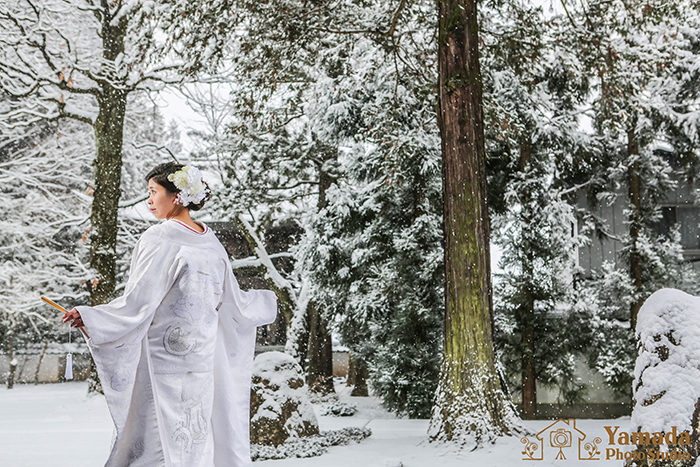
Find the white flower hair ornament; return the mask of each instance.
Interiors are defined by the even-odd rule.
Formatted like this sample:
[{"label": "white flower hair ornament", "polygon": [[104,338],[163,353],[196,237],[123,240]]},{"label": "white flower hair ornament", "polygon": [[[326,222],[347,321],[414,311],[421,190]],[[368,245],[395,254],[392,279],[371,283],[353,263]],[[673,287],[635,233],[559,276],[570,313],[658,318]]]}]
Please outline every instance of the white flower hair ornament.
[{"label": "white flower hair ornament", "polygon": [[188,206],[190,203],[195,204],[199,204],[206,196],[205,186],[203,182],[203,176],[200,170],[190,165],[186,165],[182,169],[167,177],[180,191],[177,196],[177,200],[184,206]]}]

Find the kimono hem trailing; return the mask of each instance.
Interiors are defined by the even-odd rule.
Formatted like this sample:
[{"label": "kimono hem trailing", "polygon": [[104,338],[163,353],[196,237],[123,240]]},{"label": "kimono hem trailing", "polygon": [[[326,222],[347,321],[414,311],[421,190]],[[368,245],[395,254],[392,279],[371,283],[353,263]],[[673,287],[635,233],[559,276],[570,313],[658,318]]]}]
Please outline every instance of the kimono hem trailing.
[{"label": "kimono hem trailing", "polygon": [[205,225],[205,233],[199,233],[176,221],[167,221],[147,229],[136,245],[124,294],[109,304],[93,307],[81,306],[77,308],[91,337],[88,341],[116,429],[111,453],[105,467],[212,467],[236,467],[250,465],[249,438],[249,405],[251,372],[257,327],[274,321],[277,311],[275,293],[263,290],[241,291],[233,274],[227,253],[211,231]]}]

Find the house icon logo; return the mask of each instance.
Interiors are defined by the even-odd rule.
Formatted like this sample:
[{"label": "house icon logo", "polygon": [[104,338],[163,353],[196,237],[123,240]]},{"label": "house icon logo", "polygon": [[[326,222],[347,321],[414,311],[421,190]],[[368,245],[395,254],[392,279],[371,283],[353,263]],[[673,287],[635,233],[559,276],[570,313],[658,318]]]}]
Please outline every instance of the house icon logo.
[{"label": "house icon logo", "polygon": [[520,442],[526,446],[522,452],[523,460],[543,460],[545,451],[555,454],[555,460],[564,460],[577,456],[579,460],[600,460],[600,451],[597,446],[603,441],[598,437],[588,441],[585,432],[578,429],[574,419],[565,420],[559,419],[536,434],[533,441],[524,436]]}]

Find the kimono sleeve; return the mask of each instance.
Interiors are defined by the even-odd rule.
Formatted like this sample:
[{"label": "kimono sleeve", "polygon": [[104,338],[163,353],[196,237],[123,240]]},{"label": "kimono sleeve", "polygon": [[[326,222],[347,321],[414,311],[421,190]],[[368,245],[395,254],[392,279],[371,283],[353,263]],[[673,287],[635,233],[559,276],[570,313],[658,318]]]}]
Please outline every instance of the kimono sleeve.
[{"label": "kimono sleeve", "polygon": [[269,324],[275,321],[277,314],[277,300],[274,292],[267,290],[255,290],[245,291],[241,290],[239,285],[230,267],[226,271],[222,303],[218,306],[220,319],[232,318],[235,322],[237,327],[255,327]]},{"label": "kimono sleeve", "polygon": [[138,242],[134,251],[128,282],[123,295],[109,303],[93,307],[81,306],[77,308],[90,335],[92,343],[96,345],[115,342],[139,328],[143,333],[154,316],[156,310],[176,279],[180,269],[175,245],[162,239],[157,235],[146,231]]},{"label": "kimono sleeve", "polygon": [[275,293],[267,290],[242,291],[239,286],[229,266],[226,275],[222,300],[219,306],[219,323],[214,370],[215,386],[214,405],[217,409],[212,416],[212,425],[215,435],[215,466],[251,466],[250,455],[249,417],[250,401],[250,385],[255,345],[256,327],[273,322],[277,314],[277,305]]}]

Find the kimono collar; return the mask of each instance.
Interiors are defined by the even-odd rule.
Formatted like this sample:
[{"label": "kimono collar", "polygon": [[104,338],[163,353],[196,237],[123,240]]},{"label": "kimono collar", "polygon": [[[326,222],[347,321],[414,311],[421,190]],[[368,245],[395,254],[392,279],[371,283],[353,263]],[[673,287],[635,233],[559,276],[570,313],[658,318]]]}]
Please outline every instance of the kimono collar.
[{"label": "kimono collar", "polygon": [[184,223],[176,219],[168,219],[171,221],[175,222],[185,228],[194,233],[198,235],[205,235],[209,230],[208,226],[200,222],[195,222],[198,224],[202,226],[204,231],[200,232]]},{"label": "kimono collar", "polygon": [[154,233],[163,238],[173,242],[182,244],[199,245],[209,244],[215,236],[210,228],[201,222],[200,223],[204,228],[204,232],[198,232],[186,225],[178,221],[170,219],[152,227]]}]

